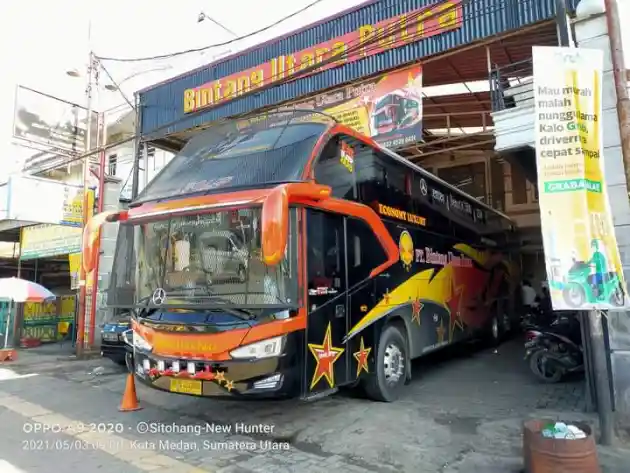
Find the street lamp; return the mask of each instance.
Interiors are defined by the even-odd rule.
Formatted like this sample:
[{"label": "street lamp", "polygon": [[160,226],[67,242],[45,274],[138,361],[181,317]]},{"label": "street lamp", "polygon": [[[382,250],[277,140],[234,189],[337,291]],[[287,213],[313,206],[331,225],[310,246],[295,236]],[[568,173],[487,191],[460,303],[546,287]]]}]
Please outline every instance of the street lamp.
[{"label": "street lamp", "polygon": [[167,66],[159,67],[155,68],[146,70],[138,71],[126,77],[120,81],[117,85],[113,84],[106,84],[104,87],[106,90],[114,92],[119,90],[121,85],[125,82],[133,78],[146,73],[159,71],[173,69],[172,65],[165,65]]},{"label": "street lamp", "polygon": [[238,35],[222,24],[206,14],[203,11],[199,13],[197,21],[199,23],[203,22],[204,20],[208,20],[228,33],[238,39]]}]

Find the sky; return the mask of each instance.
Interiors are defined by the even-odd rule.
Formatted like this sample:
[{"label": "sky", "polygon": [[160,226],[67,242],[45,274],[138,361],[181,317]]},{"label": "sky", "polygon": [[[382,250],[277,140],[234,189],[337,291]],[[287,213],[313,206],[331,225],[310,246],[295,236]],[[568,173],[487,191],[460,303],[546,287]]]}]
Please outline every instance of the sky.
[{"label": "sky", "polygon": [[[85,104],[85,78],[72,78],[65,73],[72,69],[85,73],[89,50],[101,56],[126,57],[149,56],[200,47],[231,39],[231,35],[209,21],[197,22],[198,15],[202,11],[239,35],[245,35],[300,9],[313,0],[240,0],[230,3],[217,3],[206,0],[179,0],[175,2],[164,0],[0,0],[0,56],[3,62],[0,87],[0,153],[5,156],[6,142],[10,141],[13,118],[15,84],[21,84],[79,104]],[[202,65],[212,62],[213,57],[241,50],[363,2],[363,0],[324,0],[318,5],[266,32],[228,46],[167,60],[136,63],[104,63],[127,97],[133,97],[134,91]],[[101,87],[94,94],[93,108],[103,111],[126,102],[118,92],[110,92]],[[630,0],[619,0],[621,17],[630,18]],[[630,32],[625,39],[627,62],[630,66]],[[101,86],[109,82],[103,76]]]}]

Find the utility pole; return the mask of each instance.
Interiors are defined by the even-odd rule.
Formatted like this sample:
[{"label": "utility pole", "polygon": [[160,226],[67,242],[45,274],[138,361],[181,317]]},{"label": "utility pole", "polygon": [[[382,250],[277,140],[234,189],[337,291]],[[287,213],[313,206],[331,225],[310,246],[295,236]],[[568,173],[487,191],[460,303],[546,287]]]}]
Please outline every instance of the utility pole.
[{"label": "utility pole", "polygon": [[614,434],[614,416],[610,385],[606,346],[604,338],[603,322],[602,318],[607,316],[604,312],[597,310],[593,310],[588,313],[588,322],[590,326],[592,357],[597,397],[597,407],[599,420],[600,442],[603,445],[609,446],[613,444]]},{"label": "utility pole", "polygon": [[[88,60],[86,94],[86,108],[87,112],[86,125],[86,131],[84,145],[86,156],[83,161],[83,199],[82,208],[83,226],[84,232],[87,227],[90,214],[89,207],[89,195],[90,157],[91,146],[93,81],[95,73],[96,60],[92,51],[90,51]],[[84,265],[85,249],[82,247],[82,253],[79,283],[79,299],[77,321],[77,330],[76,349],[78,357],[84,353],[86,339],[85,334],[87,307],[87,277]]]},{"label": "utility pole", "polygon": [[623,52],[623,45],[621,33],[621,27],[619,19],[619,14],[616,0],[604,0],[605,5],[608,31],[610,42],[613,70],[617,99],[617,107],[621,140],[621,148],[625,171],[627,188],[630,194],[630,100],[628,92],[628,81]]},{"label": "utility pole", "polygon": [[136,116],[136,130],[134,142],[134,150],[132,174],[132,187],[131,196],[132,200],[135,200],[139,193],[140,154],[142,146],[143,146],[140,138],[142,127],[141,121],[142,117],[138,94],[135,94]]},{"label": "utility pole", "polygon": [[558,33],[559,45],[565,47],[572,46],[571,35],[570,37],[568,19],[567,15],[566,0],[556,0],[556,18]]}]

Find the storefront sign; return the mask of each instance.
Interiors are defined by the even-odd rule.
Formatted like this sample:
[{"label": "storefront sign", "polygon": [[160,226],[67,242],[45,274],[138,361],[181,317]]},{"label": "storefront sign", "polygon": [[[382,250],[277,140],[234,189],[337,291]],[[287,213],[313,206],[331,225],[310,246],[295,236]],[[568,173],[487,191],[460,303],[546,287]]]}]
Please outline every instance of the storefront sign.
[{"label": "storefront sign", "polygon": [[395,148],[422,140],[422,66],[413,66],[378,76],[372,79],[349,85],[315,97],[280,108],[280,110],[312,110],[325,113],[334,117],[341,123],[365,135],[369,136],[387,148]]},{"label": "storefront sign", "polygon": [[605,309],[630,306],[612,219],[603,170],[602,119],[602,84],[603,53],[598,50],[545,47],[533,47],[536,127],[536,144],[541,217],[546,266],[554,310]]},{"label": "storefront sign", "polygon": [[189,113],[231,100],[245,93],[279,81],[288,79],[298,72],[334,58],[340,58],[308,73],[315,73],[349,63],[394,48],[459,28],[462,24],[462,0],[449,0],[384,20],[376,24],[367,24],[350,33],[332,39],[295,53],[277,57],[266,63],[210,82],[184,91],[184,113]]},{"label": "storefront sign", "polygon": [[61,296],[57,301],[39,303],[33,302],[24,303],[22,337],[37,339],[43,342],[49,342],[62,339],[70,328],[70,324],[74,323],[76,301],[74,296]]},{"label": "storefront sign", "polygon": [[[80,106],[23,86],[18,86],[16,90],[13,132],[14,138],[28,142],[34,150],[39,148],[39,152],[34,152],[32,156],[26,159],[26,166],[31,167],[49,161],[57,156],[73,156],[85,151],[85,147],[88,110]],[[92,112],[91,128],[92,144],[91,150],[95,148],[98,129],[98,116],[97,112]]]},{"label": "storefront sign", "polygon": [[68,255],[69,262],[70,278],[70,288],[73,290],[78,290],[80,286],[79,285],[80,276],[81,258],[81,253],[73,253]]},{"label": "storefront sign", "polygon": [[[30,176],[12,176],[9,181],[8,192],[8,219],[78,227],[82,227],[83,211],[83,186],[68,184],[48,179],[37,178]],[[88,217],[92,214],[94,206],[94,191],[90,189],[88,193]],[[38,197],[37,205],[32,205],[34,196]]]},{"label": "storefront sign", "polygon": [[82,229],[78,228],[60,225],[44,224],[21,228],[21,259],[25,260],[64,255],[80,252],[81,248],[82,233]]}]

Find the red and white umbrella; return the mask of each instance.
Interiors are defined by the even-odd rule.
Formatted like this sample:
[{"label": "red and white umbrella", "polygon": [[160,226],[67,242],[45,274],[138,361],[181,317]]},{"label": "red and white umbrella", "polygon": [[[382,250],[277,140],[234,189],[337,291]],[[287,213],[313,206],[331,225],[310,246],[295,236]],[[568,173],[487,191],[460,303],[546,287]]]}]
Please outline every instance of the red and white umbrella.
[{"label": "red and white umbrella", "polygon": [[9,300],[11,303],[7,317],[4,338],[4,348],[7,348],[9,329],[11,321],[11,315],[14,302],[22,303],[27,302],[42,302],[55,299],[57,297],[46,288],[34,282],[18,278],[12,277],[10,278],[0,278],[0,299]]},{"label": "red and white umbrella", "polygon": [[11,301],[20,303],[27,302],[41,302],[55,299],[56,297],[53,293],[44,287],[34,282],[18,278],[13,277],[9,278],[0,278],[0,299],[11,300]]}]

